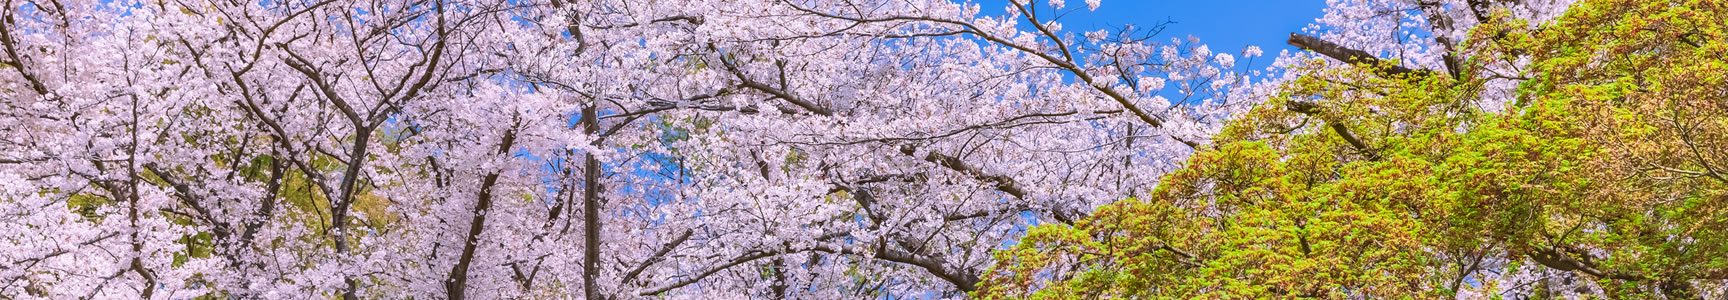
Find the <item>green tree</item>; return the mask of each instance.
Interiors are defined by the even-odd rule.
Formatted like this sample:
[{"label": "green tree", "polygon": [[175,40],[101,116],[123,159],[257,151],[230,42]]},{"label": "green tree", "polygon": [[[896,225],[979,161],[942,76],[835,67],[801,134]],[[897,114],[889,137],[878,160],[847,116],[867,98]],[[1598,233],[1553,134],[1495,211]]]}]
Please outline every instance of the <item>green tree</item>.
[{"label": "green tree", "polygon": [[[1072,225],[1046,225],[1032,228],[1021,242],[1001,252],[976,295],[982,298],[1357,298],[1402,298],[1595,295],[1616,298],[1696,298],[1722,292],[1728,273],[1728,99],[1728,2],[1718,1],[1583,0],[1558,19],[1530,29],[1505,10],[1493,11],[1460,42],[1461,65],[1452,73],[1400,70],[1390,61],[1365,61],[1348,68],[1327,67],[1318,62],[1293,70],[1305,74],[1282,87],[1280,93],[1238,119],[1145,198],[1121,200]],[[1521,80],[1504,109],[1484,109],[1482,93],[1496,80]],[[1483,71],[1495,65],[1523,65],[1518,75]]]}]

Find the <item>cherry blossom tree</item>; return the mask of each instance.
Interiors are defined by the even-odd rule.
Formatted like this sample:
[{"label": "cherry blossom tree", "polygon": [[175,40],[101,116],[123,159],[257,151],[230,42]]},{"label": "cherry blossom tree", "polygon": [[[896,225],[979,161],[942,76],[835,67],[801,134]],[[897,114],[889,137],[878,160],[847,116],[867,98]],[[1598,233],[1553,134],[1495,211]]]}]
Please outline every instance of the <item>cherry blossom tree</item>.
[{"label": "cherry blossom tree", "polygon": [[0,294],[29,298],[183,298],[207,296],[254,298],[508,298],[541,297],[633,298],[657,295],[746,295],[787,298],[958,296],[974,288],[991,255],[1032,224],[1073,221],[1102,203],[1146,191],[1255,95],[1242,70],[1257,53],[1214,53],[1196,41],[1159,37],[1157,25],[1082,32],[1064,30],[1055,17],[1100,7],[1015,1],[999,15],[979,5],[944,1],[566,1],[320,0],[204,2],[11,0],[0,21],[0,91],[8,99],[0,113],[0,242]]}]

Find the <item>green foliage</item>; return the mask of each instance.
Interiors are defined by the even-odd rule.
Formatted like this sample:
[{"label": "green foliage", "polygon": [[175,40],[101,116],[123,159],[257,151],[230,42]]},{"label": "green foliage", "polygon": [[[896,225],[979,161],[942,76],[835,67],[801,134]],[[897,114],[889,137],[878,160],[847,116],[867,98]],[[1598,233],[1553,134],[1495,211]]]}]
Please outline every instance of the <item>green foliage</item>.
[{"label": "green foliage", "polygon": [[[1474,30],[1463,46],[1470,55],[1463,75],[1381,76],[1370,66],[1346,68],[1303,67],[1304,76],[1283,86],[1283,94],[1251,110],[1222,131],[1213,147],[1196,153],[1145,199],[1128,199],[1100,208],[1094,215],[1073,224],[1033,227],[1021,243],[1001,252],[976,296],[987,299],[1206,298],[1421,298],[1452,297],[1465,290],[1491,295],[1510,289],[1494,281],[1535,267],[1592,280],[1610,298],[1695,297],[1703,290],[1721,289],[1728,271],[1728,151],[1728,49],[1728,4],[1718,1],[1595,0],[1582,2],[1565,16],[1536,30],[1525,30],[1503,10]],[[1476,102],[1490,79],[1477,72],[1489,64],[1524,58],[1533,62],[1511,106],[1500,112],[1481,110]],[[1562,292],[1544,284],[1526,289],[1538,295]]]},{"label": "green foliage", "polygon": [[69,209],[83,217],[87,221],[94,223],[101,223],[104,215],[96,211],[103,207],[113,205],[113,201],[108,198],[87,193],[72,194],[66,202]]}]

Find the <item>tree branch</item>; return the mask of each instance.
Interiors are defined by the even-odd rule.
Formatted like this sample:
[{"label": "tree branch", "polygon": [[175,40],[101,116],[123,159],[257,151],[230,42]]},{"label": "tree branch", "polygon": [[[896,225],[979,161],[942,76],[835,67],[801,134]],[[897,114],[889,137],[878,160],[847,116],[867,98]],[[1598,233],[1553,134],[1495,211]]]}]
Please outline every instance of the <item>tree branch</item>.
[{"label": "tree branch", "polygon": [[1394,64],[1376,57],[1365,51],[1350,48],[1312,36],[1292,33],[1287,41],[1289,45],[1305,50],[1311,51],[1347,63],[1368,65],[1376,73],[1386,77],[1405,76],[1430,76],[1434,71],[1423,69],[1412,69]]},{"label": "tree branch", "polygon": [[693,234],[693,230],[687,229],[680,234],[680,235],[664,245],[652,255],[627,272],[622,279],[623,284],[628,284],[633,281],[645,270],[650,266],[664,259],[664,257],[674,250],[690,238]]},{"label": "tree branch", "polygon": [[[1372,161],[1377,161],[1382,158],[1375,150],[1371,148],[1363,141],[1352,133],[1348,128],[1339,122],[1327,120],[1328,127],[1337,134],[1354,148],[1367,156]],[[1324,116],[1320,114],[1318,104],[1302,101],[1289,101],[1288,107],[1291,111],[1324,119]]]},{"label": "tree branch", "polygon": [[[457,262],[452,268],[445,281],[447,299],[456,300],[465,299],[465,291],[468,278],[467,274],[486,222],[488,212],[492,206],[493,198],[492,190],[497,182],[502,170],[493,170],[484,176],[477,197],[477,202],[473,210],[467,235]],[[501,156],[508,155],[516,139],[515,129],[505,130],[496,154]]]},{"label": "tree branch", "polygon": [[[944,167],[970,176],[979,181],[990,183],[998,190],[1018,198],[1024,199],[1027,193],[1020,187],[1015,180],[1008,176],[987,174],[980,170],[967,164],[958,158],[935,152],[930,152],[921,159],[935,163]],[[915,146],[907,145],[900,147],[900,152],[907,155],[916,156],[917,150]]]},{"label": "tree branch", "polygon": [[781,99],[793,104],[813,113],[824,116],[833,116],[832,111],[805,100],[792,95],[785,91],[769,86],[765,84],[751,79],[745,74],[729,59],[722,57],[720,59],[726,69],[737,78],[740,80],[740,86],[760,91]]}]

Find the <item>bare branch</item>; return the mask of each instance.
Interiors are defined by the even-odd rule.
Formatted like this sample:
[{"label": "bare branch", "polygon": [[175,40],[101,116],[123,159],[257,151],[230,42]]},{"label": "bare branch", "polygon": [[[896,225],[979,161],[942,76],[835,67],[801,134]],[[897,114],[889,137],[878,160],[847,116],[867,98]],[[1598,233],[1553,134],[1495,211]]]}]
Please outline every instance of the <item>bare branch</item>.
[{"label": "bare branch", "polygon": [[1402,76],[1429,76],[1434,71],[1423,69],[1413,69],[1397,65],[1387,61],[1380,59],[1365,51],[1350,48],[1312,36],[1292,33],[1286,43],[1304,50],[1312,51],[1343,62],[1354,64],[1361,64],[1369,66],[1378,74],[1389,77]]}]

